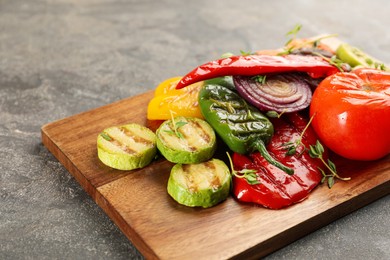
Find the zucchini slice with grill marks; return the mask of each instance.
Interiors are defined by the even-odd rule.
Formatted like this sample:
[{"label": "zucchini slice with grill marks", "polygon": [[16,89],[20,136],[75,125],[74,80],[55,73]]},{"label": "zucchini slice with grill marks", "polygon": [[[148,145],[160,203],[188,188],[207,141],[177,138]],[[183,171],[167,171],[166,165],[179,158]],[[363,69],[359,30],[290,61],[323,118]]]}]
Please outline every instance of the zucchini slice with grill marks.
[{"label": "zucchini slice with grill marks", "polygon": [[113,168],[121,170],[130,170],[143,167],[149,164],[154,158],[157,151],[155,134],[150,129],[138,124],[126,124],[128,125],[110,127],[104,130],[98,135],[97,144],[98,158],[106,165]]},{"label": "zucchini slice with grill marks", "polygon": [[231,183],[231,177],[230,170],[224,162],[218,159],[212,159],[208,161],[196,164],[177,164],[172,168],[168,182],[167,189],[168,193],[174,200],[183,205],[191,207],[201,207],[206,208],[211,207],[225,200],[229,196]]},{"label": "zucchini slice with grill marks", "polygon": [[182,163],[184,164],[197,163],[209,160],[213,155],[216,149],[216,138],[215,133],[211,126],[205,121],[197,118],[189,117],[177,117],[173,119],[163,122],[156,132],[157,138],[157,147],[163,156],[169,161],[175,163]]}]

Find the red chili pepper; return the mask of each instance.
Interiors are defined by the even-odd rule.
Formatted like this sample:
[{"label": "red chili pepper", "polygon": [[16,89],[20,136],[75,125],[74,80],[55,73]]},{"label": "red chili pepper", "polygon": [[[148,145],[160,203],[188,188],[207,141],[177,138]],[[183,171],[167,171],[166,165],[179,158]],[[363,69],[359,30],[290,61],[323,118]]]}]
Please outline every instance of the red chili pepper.
[{"label": "red chili pepper", "polygon": [[326,61],[320,57],[312,56],[290,55],[282,56],[260,55],[249,55],[247,56],[235,56],[208,62],[196,68],[182,78],[177,84],[176,89],[180,89],[196,82],[218,77],[239,75],[244,76],[251,76],[262,75],[271,73],[292,72],[307,72],[311,77],[316,78],[325,77],[338,72],[337,68],[331,65]]},{"label": "red chili pepper", "polygon": [[[310,158],[309,154],[303,149],[308,148],[316,143],[317,137],[313,129],[309,126],[304,133],[300,143],[304,145],[297,146],[295,155],[286,155],[286,144],[291,142],[295,143],[300,136],[308,122],[305,118],[297,113],[290,113],[282,116],[282,118],[273,120],[275,130],[274,135],[267,148],[270,154],[277,160],[285,165],[294,169],[294,175],[288,175],[281,170],[270,164],[258,153],[254,153],[247,156],[233,153],[233,163],[236,171],[244,169],[256,170],[257,179],[261,183],[252,185],[247,182],[244,178],[233,177],[233,193],[239,201],[259,204],[272,209],[279,209],[300,201],[306,198],[311,191],[320,183],[323,176],[318,167],[324,168],[319,159]],[[327,151],[323,156],[327,159]]]}]

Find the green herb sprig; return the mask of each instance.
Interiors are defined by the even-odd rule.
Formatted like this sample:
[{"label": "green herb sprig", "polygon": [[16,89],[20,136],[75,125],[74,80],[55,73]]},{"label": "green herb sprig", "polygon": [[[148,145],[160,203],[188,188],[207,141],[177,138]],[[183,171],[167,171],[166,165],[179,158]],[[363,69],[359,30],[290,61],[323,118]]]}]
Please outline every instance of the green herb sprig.
[{"label": "green herb sprig", "polygon": [[276,111],[268,111],[266,112],[266,116],[270,118],[280,118],[286,111],[286,109],[283,110],[283,111],[279,113]]},{"label": "green herb sprig", "polygon": [[293,36],[285,43],[285,46],[289,45],[295,38],[296,40],[297,35],[302,28],[302,25],[300,24],[296,24],[294,28],[290,31],[286,33],[286,36],[291,36],[289,35]]},{"label": "green herb sprig", "polygon": [[243,56],[247,56],[255,54],[249,51],[240,50],[240,54]]},{"label": "green herb sprig", "polygon": [[171,120],[173,127],[173,131],[171,130],[164,130],[164,132],[175,135],[179,138],[184,138],[183,134],[177,130],[179,129],[179,128],[189,123],[187,122],[181,121],[175,122],[175,120],[173,114],[175,112],[171,111],[170,112],[171,116]]},{"label": "green herb sprig", "polygon": [[112,141],[113,140],[107,133],[103,132],[100,133],[100,134],[104,139],[108,141]]},{"label": "green herb sprig", "polygon": [[336,166],[329,158],[326,163],[323,157],[324,149],[324,148],[321,143],[317,140],[316,144],[315,145],[311,145],[309,149],[309,154],[312,158],[316,158],[320,159],[327,169],[329,170],[330,174],[326,174],[324,170],[320,168],[319,169],[323,176],[321,183],[324,183],[327,179],[328,188],[332,188],[335,182],[335,178],[345,181],[347,181],[351,179],[350,177],[343,177],[339,176],[337,172]]},{"label": "green herb sprig", "polygon": [[305,152],[307,148],[306,147],[302,142],[303,137],[308,128],[312,121],[315,115],[314,113],[306,125],[299,137],[293,142],[288,142],[283,144],[282,146],[286,151],[286,155],[290,156],[294,155],[299,147],[301,146],[303,147],[302,151],[297,155],[300,156]]},{"label": "green herb sprig", "polygon": [[244,178],[247,182],[248,184],[253,185],[260,184],[260,182],[257,177],[256,170],[252,169],[243,169],[239,171],[234,170],[234,168],[232,160],[229,153],[227,151],[226,153],[228,157],[231,169],[232,175],[233,175],[238,178]]},{"label": "green herb sprig", "polygon": [[266,77],[268,76],[264,75],[255,75],[257,76],[253,76],[252,79],[261,84],[265,84],[266,80]]}]

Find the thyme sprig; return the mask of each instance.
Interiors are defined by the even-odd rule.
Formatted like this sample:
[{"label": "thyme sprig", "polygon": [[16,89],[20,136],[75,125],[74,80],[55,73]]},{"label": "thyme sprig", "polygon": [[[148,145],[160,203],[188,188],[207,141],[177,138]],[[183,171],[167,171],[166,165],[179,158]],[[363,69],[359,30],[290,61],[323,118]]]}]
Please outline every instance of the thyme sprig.
[{"label": "thyme sprig", "polygon": [[308,128],[312,121],[315,115],[314,113],[313,115],[308,122],[298,138],[293,142],[291,141],[283,144],[282,146],[286,151],[286,155],[290,156],[294,155],[299,147],[303,147],[302,151],[297,155],[300,156],[307,150],[307,149],[305,145],[302,142],[303,137]]},{"label": "thyme sprig", "polygon": [[292,41],[296,39],[297,35],[301,29],[302,27],[302,25],[300,24],[296,24],[294,28],[290,31],[286,33],[286,37],[287,36],[291,35],[292,36],[285,44],[285,46],[288,46]]},{"label": "thyme sprig", "polygon": [[310,39],[312,40],[303,41],[300,44],[296,45],[289,46],[297,37],[298,33],[300,32],[302,28],[302,24],[297,24],[292,30],[286,33],[286,36],[291,36],[285,44],[284,46],[284,50],[277,54],[280,55],[287,55],[292,53],[296,50],[298,50],[308,45],[313,45],[311,46],[315,49],[316,47],[317,49],[320,44],[321,40],[328,38],[336,37],[339,35],[335,34],[331,34],[320,36],[316,38]]},{"label": "thyme sprig", "polygon": [[227,155],[229,160],[232,175],[238,178],[244,178],[247,182],[248,184],[253,185],[260,184],[260,182],[257,177],[256,170],[252,169],[243,169],[239,171],[234,170],[234,168],[232,160],[230,156],[229,152],[226,152]]},{"label": "thyme sprig", "polygon": [[273,110],[269,111],[266,112],[266,116],[270,118],[280,118],[285,112],[286,114],[286,110],[285,108],[282,112],[278,113],[278,112]]},{"label": "thyme sprig", "polygon": [[187,122],[181,121],[175,122],[175,120],[174,115],[173,117],[174,112],[170,110],[171,120],[173,127],[173,131],[171,130],[164,130],[164,132],[175,135],[179,138],[184,138],[183,134],[177,130],[179,129],[179,128],[189,123]]},{"label": "thyme sprig", "polygon": [[321,183],[324,183],[327,179],[328,188],[332,188],[335,182],[335,178],[345,181],[347,181],[351,179],[350,177],[343,177],[339,176],[337,172],[336,166],[329,158],[326,163],[323,157],[324,149],[324,148],[318,139],[315,145],[311,145],[309,149],[309,153],[310,157],[320,159],[324,166],[328,169],[330,173],[326,174],[324,170],[320,168],[319,169],[323,176]]},{"label": "thyme sprig", "polygon": [[266,75],[255,75],[257,76],[253,76],[252,79],[257,82],[261,84],[265,84],[266,80],[267,75],[266,77]]},{"label": "thyme sprig", "polygon": [[112,141],[112,139],[107,133],[103,132],[100,133],[100,134],[104,139],[108,141]]},{"label": "thyme sprig", "polygon": [[313,55],[319,56],[320,57],[329,63],[329,64],[334,66],[339,69],[340,72],[350,71],[351,70],[351,66],[347,63],[346,63],[341,60],[335,55],[334,55],[330,58],[324,56],[318,52],[313,52]]},{"label": "thyme sprig", "polygon": [[247,56],[252,55],[255,53],[248,51],[240,50],[240,54],[243,56]]}]

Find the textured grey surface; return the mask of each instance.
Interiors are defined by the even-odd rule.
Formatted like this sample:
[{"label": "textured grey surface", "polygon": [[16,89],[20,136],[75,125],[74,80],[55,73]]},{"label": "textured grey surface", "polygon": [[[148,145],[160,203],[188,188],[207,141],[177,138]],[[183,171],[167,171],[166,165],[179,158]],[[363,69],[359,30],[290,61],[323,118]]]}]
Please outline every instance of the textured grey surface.
[{"label": "textured grey surface", "polygon": [[[390,2],[386,0],[378,1],[238,1],[234,0],[220,1],[85,0],[33,0],[0,0],[0,214],[0,259],[130,259],[143,258],[140,254],[56,159],[43,146],[40,139],[40,127],[47,123],[153,89],[161,81],[169,77],[182,75],[200,63],[219,57],[223,53],[279,47],[286,39],[284,34],[299,22],[304,26],[299,36],[310,36],[322,33],[337,33],[343,39],[390,63]],[[390,259],[390,198],[387,196],[319,230],[268,256],[269,259]]]}]

